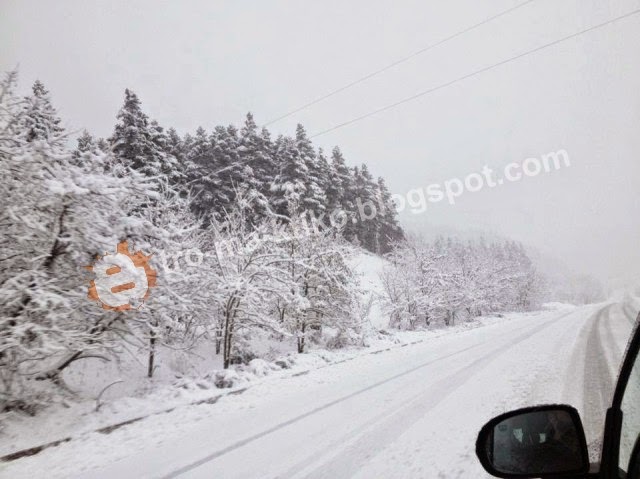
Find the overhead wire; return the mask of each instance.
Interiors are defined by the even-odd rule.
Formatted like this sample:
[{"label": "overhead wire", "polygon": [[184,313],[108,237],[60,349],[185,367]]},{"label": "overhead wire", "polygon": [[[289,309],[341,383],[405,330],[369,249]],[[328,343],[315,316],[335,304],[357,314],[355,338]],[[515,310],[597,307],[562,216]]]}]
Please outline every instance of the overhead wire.
[{"label": "overhead wire", "polygon": [[333,90],[279,116],[263,124],[264,127],[268,126],[303,110],[304,110],[354,86],[372,78],[389,70],[418,56],[434,48],[501,17],[521,8],[536,0],[527,0],[491,16],[481,21],[454,33],[434,43],[428,45],[413,53],[399,59],[387,65],[369,73],[340,87]]},{"label": "overhead wire", "polygon": [[561,38],[526,51],[501,61],[456,78],[415,94],[393,103],[369,112],[311,135],[309,138],[314,138],[347,126],[382,112],[390,110],[398,106],[409,102],[468,79],[477,75],[481,74],[522,58],[579,36],[607,26],[624,19],[640,13],[640,9],[635,10],[609,20],[579,31]]}]

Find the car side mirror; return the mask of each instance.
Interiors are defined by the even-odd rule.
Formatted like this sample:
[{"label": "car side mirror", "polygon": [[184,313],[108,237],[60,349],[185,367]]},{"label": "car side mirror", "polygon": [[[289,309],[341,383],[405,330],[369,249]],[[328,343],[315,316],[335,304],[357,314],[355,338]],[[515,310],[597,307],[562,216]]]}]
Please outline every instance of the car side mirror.
[{"label": "car side mirror", "polygon": [[500,415],[487,423],[480,431],[476,445],[476,453],[484,469],[491,475],[502,478],[549,477],[570,477],[577,474],[586,474],[589,469],[588,452],[583,427],[577,410],[572,407],[564,405],[549,405],[521,409]]}]

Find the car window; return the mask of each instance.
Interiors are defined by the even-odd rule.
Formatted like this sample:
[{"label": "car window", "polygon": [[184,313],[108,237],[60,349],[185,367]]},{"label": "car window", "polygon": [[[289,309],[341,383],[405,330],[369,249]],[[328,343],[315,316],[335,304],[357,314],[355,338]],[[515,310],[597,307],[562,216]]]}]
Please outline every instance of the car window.
[{"label": "car window", "polygon": [[[627,472],[633,449],[640,434],[640,355],[637,355],[626,387],[621,406],[623,414],[620,445],[619,464],[619,468]],[[640,334],[640,330],[636,329],[636,334]]]}]

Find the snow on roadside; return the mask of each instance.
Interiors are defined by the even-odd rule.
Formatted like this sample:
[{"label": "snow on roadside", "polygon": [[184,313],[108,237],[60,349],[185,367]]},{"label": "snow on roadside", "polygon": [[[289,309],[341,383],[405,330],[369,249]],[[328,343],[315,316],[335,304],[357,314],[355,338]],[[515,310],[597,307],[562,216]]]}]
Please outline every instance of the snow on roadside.
[{"label": "snow on roadside", "polygon": [[[337,350],[311,349],[303,355],[292,352],[265,355],[263,359],[254,359],[247,365],[234,366],[228,370],[222,370],[219,361],[209,361],[189,374],[171,375],[171,370],[165,371],[165,376],[154,381],[133,377],[130,382],[140,382],[137,390],[123,390],[120,397],[106,396],[98,411],[95,399],[86,399],[52,406],[34,418],[14,413],[0,414],[0,456],[70,437],[75,438],[99,429],[196,403],[207,402],[213,403],[221,396],[231,394],[260,383],[278,378],[305,374],[311,370],[322,368],[348,361],[363,355],[374,354],[409,344],[460,332],[472,328],[508,321],[514,317],[523,317],[522,313],[497,317],[480,318],[448,328],[423,331],[387,331],[388,320],[382,310],[381,303],[383,288],[380,276],[385,263],[383,258],[364,252],[353,258],[353,266],[360,277],[360,286],[366,298],[371,297],[373,301],[369,316],[372,334],[367,338],[366,347],[353,347]],[[549,310],[571,309],[573,306],[550,302],[544,309]],[[96,373],[90,370],[82,372],[86,376]],[[125,363],[124,370],[129,368]]]},{"label": "snow on roadside", "polygon": [[123,397],[107,402],[95,411],[96,402],[88,400],[62,406],[53,406],[34,418],[13,413],[5,414],[2,418],[3,426],[0,432],[0,456],[69,437],[78,437],[96,430],[137,418],[161,413],[170,409],[207,401],[215,403],[215,398],[232,393],[257,384],[279,378],[304,374],[312,370],[331,366],[368,354],[373,354],[440,337],[483,326],[508,321],[513,317],[523,317],[521,313],[499,317],[484,317],[449,328],[421,331],[398,331],[381,333],[370,339],[368,347],[331,350],[315,349],[303,354],[291,353],[280,357],[273,361],[254,360],[248,365],[225,371],[217,370],[201,377],[184,377],[143,397]]}]

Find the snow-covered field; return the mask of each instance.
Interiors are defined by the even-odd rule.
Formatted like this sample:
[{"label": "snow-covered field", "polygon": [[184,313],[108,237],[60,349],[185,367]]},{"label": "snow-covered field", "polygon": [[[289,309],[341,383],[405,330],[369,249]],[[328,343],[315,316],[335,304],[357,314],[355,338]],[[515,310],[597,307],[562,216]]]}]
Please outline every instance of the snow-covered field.
[{"label": "snow-covered field", "polygon": [[566,402],[575,405],[582,413],[590,444],[596,452],[605,406],[615,382],[614,376],[632,324],[633,307],[623,302],[573,308],[554,306],[540,312],[484,320],[472,326],[427,333],[405,333],[404,344],[374,346],[367,350],[344,353],[343,361],[317,368],[319,363],[268,376],[213,403],[178,407],[171,412],[155,415],[107,433],[86,433],[69,442],[0,466],[0,476],[9,478],[58,477],[118,478],[161,477],[243,478],[288,477],[377,477],[464,478],[485,476],[474,456],[475,436],[482,424],[498,413],[530,404]]}]

